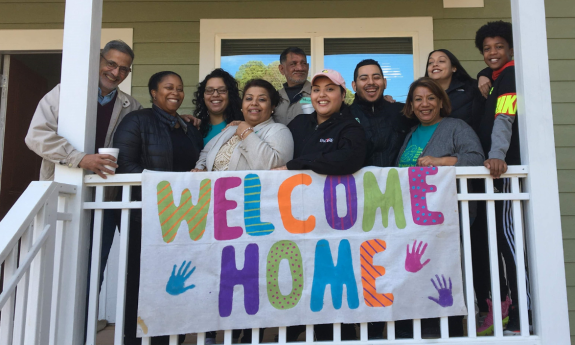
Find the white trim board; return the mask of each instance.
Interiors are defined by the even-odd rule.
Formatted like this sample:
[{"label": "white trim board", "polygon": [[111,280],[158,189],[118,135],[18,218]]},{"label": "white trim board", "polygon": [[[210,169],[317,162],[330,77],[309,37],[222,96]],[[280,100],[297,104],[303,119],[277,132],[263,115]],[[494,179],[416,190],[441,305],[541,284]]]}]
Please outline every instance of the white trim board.
[{"label": "white trim board", "polygon": [[[63,39],[64,29],[43,29],[37,30],[0,30],[0,51],[4,54],[11,54],[31,52],[39,53],[44,52],[53,52],[62,51],[63,47]],[[115,39],[119,39],[123,41],[131,47],[133,47],[133,28],[106,28],[101,30],[101,49],[108,42]],[[131,94],[131,87],[132,73],[130,73],[126,79],[120,85],[120,89],[126,93]]]},{"label": "white trim board", "polygon": [[[424,74],[428,54],[433,50],[433,17],[406,17],[404,18],[341,18],[289,19],[200,19],[200,58],[199,77],[200,81],[215,68],[220,65],[220,50],[221,39],[238,38],[311,38],[311,61],[310,72],[314,72],[323,69],[323,38],[362,37],[413,37],[414,78]],[[292,28],[289,32],[285,30],[286,26]]]},{"label": "white trim board", "polygon": [[443,0],[443,4],[444,8],[463,8],[480,7],[484,7],[484,0]]}]

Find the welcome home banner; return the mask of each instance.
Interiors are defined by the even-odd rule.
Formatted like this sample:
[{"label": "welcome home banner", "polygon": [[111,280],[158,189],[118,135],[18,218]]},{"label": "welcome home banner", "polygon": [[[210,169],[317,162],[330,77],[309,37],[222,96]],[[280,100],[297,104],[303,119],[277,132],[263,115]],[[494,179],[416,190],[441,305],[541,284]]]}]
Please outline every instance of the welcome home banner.
[{"label": "welcome home banner", "polygon": [[234,329],[342,322],[351,323],[415,319],[466,314],[461,276],[459,222],[456,190],[455,169],[451,167],[388,169],[370,167],[348,176],[326,176],[307,171],[243,171],[212,173],[143,173],[143,216],[140,287],[138,318],[138,337]]}]

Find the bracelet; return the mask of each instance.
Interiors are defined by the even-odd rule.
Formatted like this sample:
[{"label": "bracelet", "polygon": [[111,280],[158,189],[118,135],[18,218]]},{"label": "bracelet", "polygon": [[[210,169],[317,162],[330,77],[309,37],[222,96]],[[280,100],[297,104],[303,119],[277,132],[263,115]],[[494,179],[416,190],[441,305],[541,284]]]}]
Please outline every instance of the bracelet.
[{"label": "bracelet", "polygon": [[243,140],[243,137],[246,132],[250,130],[254,131],[252,130],[255,130],[251,127],[249,127],[243,131],[240,135],[240,139]]}]

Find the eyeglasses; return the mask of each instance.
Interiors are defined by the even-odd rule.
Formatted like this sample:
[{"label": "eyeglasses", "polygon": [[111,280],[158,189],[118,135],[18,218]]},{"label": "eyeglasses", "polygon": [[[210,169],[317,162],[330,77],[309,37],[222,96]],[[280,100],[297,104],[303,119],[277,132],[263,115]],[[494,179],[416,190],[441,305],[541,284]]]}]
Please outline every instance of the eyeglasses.
[{"label": "eyeglasses", "polygon": [[106,63],[106,67],[110,70],[114,70],[117,68],[119,69],[119,73],[123,76],[125,76],[129,74],[132,71],[131,68],[123,66],[119,66],[116,62],[106,59],[102,54],[99,55],[104,59]]},{"label": "eyeglasses", "polygon": [[224,88],[214,89],[216,88],[206,88],[204,92],[205,95],[213,95],[216,91],[218,95],[223,95],[227,94],[228,90]]},{"label": "eyeglasses", "polygon": [[301,63],[296,62],[292,62],[288,64],[288,66],[293,68],[297,66],[298,64],[301,65],[302,68],[308,67],[310,65],[306,62],[299,62]]}]

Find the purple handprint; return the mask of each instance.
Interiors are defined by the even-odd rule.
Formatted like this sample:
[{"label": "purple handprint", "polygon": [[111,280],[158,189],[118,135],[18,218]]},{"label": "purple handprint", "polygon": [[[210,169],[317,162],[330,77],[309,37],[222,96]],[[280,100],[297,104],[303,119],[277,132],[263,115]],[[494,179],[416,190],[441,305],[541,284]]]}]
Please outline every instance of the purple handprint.
[{"label": "purple handprint", "polygon": [[431,261],[428,258],[422,265],[421,258],[425,251],[427,247],[427,242],[421,249],[423,242],[421,241],[418,246],[416,251],[416,246],[417,240],[415,240],[413,244],[412,250],[410,254],[409,248],[409,244],[407,244],[405,266],[406,271],[410,272],[415,273],[422,269],[422,268]]},{"label": "purple handprint", "polygon": [[452,287],[452,283],[449,277],[449,288],[447,288],[446,280],[442,274],[443,286],[440,279],[437,274],[435,276],[439,285],[439,289],[432,277],[431,281],[435,288],[439,293],[439,297],[438,299],[431,296],[428,296],[429,299],[435,302],[441,306],[444,307],[452,306],[453,304]]}]

